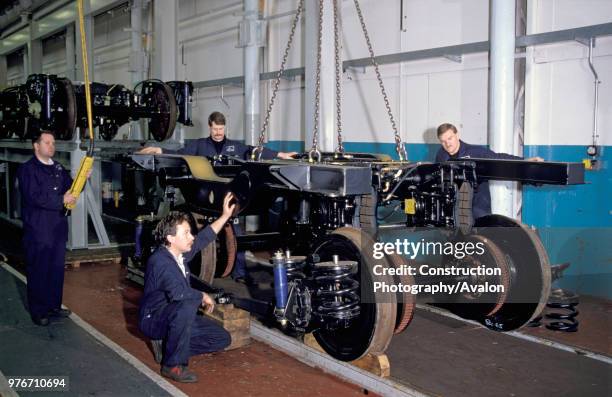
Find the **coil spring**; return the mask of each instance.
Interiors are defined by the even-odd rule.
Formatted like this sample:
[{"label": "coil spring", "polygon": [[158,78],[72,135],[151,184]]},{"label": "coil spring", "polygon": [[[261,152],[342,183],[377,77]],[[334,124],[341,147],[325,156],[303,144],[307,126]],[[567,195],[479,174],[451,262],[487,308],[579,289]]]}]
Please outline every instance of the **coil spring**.
[{"label": "coil spring", "polygon": [[316,295],[319,304],[315,312],[324,317],[329,317],[338,320],[348,320],[359,315],[359,307],[360,299],[356,291],[359,289],[359,283],[351,277],[356,266],[356,262],[344,261],[342,262],[328,262],[318,263],[313,269],[312,274],[317,284],[317,290]]},{"label": "coil spring", "polygon": [[568,332],[576,332],[578,328],[579,323],[576,317],[580,312],[575,308],[578,303],[549,303],[546,307],[554,309],[562,309],[565,311],[559,312],[557,311],[546,314],[547,319],[559,320],[550,322],[546,326],[546,328],[552,330]]},{"label": "coil spring", "polygon": [[[579,296],[573,292],[561,289],[555,289],[551,291],[547,306],[548,309],[544,318],[541,314],[526,325],[529,327],[540,327],[543,323],[543,319],[548,320],[559,320],[557,321],[546,321],[546,328],[552,330],[570,332],[576,332],[578,327],[579,322],[576,318],[579,312],[576,308],[579,302]],[[551,310],[552,309],[562,309],[560,312]]]},{"label": "coil spring", "polygon": [[288,283],[297,279],[302,279],[306,278],[306,277],[303,271],[304,263],[304,259],[299,260],[291,258],[286,261],[286,267],[287,277]]}]

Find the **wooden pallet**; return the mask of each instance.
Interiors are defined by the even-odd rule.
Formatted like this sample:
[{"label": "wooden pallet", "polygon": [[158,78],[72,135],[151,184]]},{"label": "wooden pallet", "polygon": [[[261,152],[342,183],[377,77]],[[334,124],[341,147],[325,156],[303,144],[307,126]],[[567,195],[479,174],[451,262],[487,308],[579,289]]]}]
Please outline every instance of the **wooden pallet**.
[{"label": "wooden pallet", "polygon": [[120,263],[122,258],[121,253],[117,248],[101,248],[99,249],[84,249],[67,251],[65,260],[65,264],[69,265],[73,268],[79,268],[81,264],[87,263],[104,262],[110,261],[116,264]]},{"label": "wooden pallet", "polygon": [[[390,376],[390,364],[386,354],[368,354],[359,359],[351,361],[350,364],[378,376],[385,378]],[[304,344],[317,350],[327,354],[318,343],[312,333],[304,335]]]},{"label": "wooden pallet", "polygon": [[250,314],[246,311],[236,308],[233,304],[221,305],[217,304],[212,314],[204,313],[221,325],[224,329],[230,333],[231,337],[231,344],[225,350],[230,350],[243,347],[249,344],[251,340],[250,335]]}]

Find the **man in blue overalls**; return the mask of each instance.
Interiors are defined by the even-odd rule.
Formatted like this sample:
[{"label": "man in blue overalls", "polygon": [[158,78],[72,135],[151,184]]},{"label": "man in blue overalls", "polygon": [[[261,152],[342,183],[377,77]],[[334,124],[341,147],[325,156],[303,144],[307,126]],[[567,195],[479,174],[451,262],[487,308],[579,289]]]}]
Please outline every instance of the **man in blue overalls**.
[{"label": "man in blue overalls", "polygon": [[[504,153],[496,153],[485,147],[472,145],[460,140],[458,130],[453,124],[447,123],[443,123],[437,129],[437,136],[442,146],[437,152],[435,162],[444,162],[450,159],[467,159],[471,158],[494,159],[516,159],[521,160],[524,158]],[[491,214],[491,199],[488,181],[484,181],[479,183],[475,190],[472,204],[473,210],[473,218],[476,219],[483,216]],[[539,157],[533,157],[526,160],[537,161],[544,161]]]},{"label": "man in blue overalls", "polygon": [[224,200],[222,216],[200,231],[194,239],[187,214],[180,212],[172,212],[159,222],[154,232],[155,240],[160,245],[148,260],[145,275],[144,293],[140,303],[139,318],[139,328],[147,337],[151,338],[156,360],[162,363],[161,374],[178,382],[197,382],[197,375],[187,369],[189,357],[199,354],[220,351],[232,342],[229,333],[209,318],[197,315],[197,310],[200,305],[212,312],[215,301],[207,294],[191,287],[188,263],[192,257],[215,239],[217,234],[227,222],[235,209],[235,204],[231,203],[232,194],[228,194]]},{"label": "man in blue overalls", "polygon": [[[177,154],[201,156],[213,158],[221,155],[240,158],[246,160],[250,155],[253,147],[234,140],[227,139],[225,135],[226,118],[221,112],[214,112],[209,115],[208,121],[209,131],[209,136],[205,138],[201,138],[191,142],[183,148],[176,151],[168,150],[163,150],[159,147],[147,147],[142,149],[139,153],[146,154]],[[245,255],[244,251],[238,251],[236,255],[236,260],[232,275],[235,280],[242,283],[250,283],[250,279],[247,276]],[[269,160],[277,157],[283,159],[289,159],[298,153],[294,152],[278,152],[264,147],[261,158]],[[234,231],[237,236],[243,233],[239,225],[234,225]]]},{"label": "man in blue overalls", "polygon": [[63,289],[65,252],[68,235],[68,224],[63,205],[75,203],[76,198],[68,192],[72,182],[71,176],[62,165],[52,159],[55,153],[55,136],[49,131],[42,131],[32,138],[34,156],[18,168],[17,175],[22,204],[23,240],[25,255],[27,278],[27,291],[29,311],[33,322],[39,326],[48,326],[50,317],[66,317],[70,315],[70,311],[61,308]]}]

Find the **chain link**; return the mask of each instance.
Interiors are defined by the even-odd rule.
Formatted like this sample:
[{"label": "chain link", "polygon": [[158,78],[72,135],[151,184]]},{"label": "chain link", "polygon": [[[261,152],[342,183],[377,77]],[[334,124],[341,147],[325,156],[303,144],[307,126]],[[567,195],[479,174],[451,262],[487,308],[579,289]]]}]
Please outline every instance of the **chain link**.
[{"label": "chain link", "polygon": [[359,4],[358,0],[354,0],[354,2],[369,52],[372,64],[374,67],[378,82],[385,104],[392,128],[394,132],[396,147],[396,151],[398,154],[400,161],[407,160],[407,155],[395,122],[387,95],[379,69],[379,66],[375,59],[374,53],[366,26]]},{"label": "chain link", "polygon": [[320,85],[321,63],[322,41],[323,10],[323,0],[319,0],[318,36],[315,81],[315,101],[314,122],[314,126],[312,142],[312,147],[309,153],[309,161],[314,162],[314,155],[317,155],[317,162],[321,161],[321,157],[318,145],[319,124],[320,112]]},{"label": "chain link", "polygon": [[275,100],[279,86],[281,77],[284,73],[289,52],[292,45],[297,23],[303,10],[304,0],[300,0],[296,12],[295,16],[292,22],[288,41],[285,49],[280,67],[274,82],[272,93],[266,112],[260,134],[257,147],[253,151],[251,155],[252,160],[259,160],[263,152],[263,146],[265,138],[265,133],[268,126],[271,113]]},{"label": "chain link", "polygon": [[341,75],[340,70],[341,66],[340,53],[341,49],[340,42],[340,30],[339,23],[338,0],[333,0],[334,22],[334,39],[335,61],[335,82],[336,88],[335,92],[336,96],[336,109],[337,135],[338,145],[336,151],[338,153],[344,153],[345,150],[343,145],[342,130],[341,103]]}]

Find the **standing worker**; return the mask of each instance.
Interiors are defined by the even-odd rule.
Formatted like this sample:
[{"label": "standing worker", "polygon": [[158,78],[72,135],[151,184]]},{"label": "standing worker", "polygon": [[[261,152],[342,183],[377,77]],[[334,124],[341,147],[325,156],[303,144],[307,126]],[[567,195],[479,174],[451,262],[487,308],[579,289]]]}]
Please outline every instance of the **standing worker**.
[{"label": "standing worker", "polygon": [[25,254],[27,281],[27,291],[29,311],[33,322],[40,326],[48,326],[50,317],[68,317],[71,312],[61,307],[63,291],[65,252],[68,235],[68,224],[64,206],[76,203],[76,197],[69,192],[72,182],[69,172],[59,163],[52,159],[55,153],[55,137],[51,131],[41,131],[32,138],[34,156],[18,168],[17,175],[22,204],[23,240]]}]

